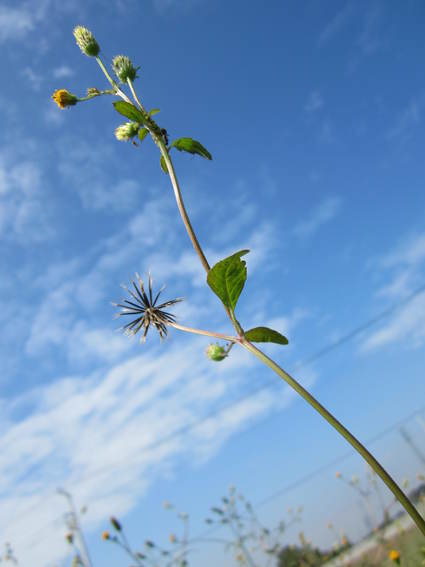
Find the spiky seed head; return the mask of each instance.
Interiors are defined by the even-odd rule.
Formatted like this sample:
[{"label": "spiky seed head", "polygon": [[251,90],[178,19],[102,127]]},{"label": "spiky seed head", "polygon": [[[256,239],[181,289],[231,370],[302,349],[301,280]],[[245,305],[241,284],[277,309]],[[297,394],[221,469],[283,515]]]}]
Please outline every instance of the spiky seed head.
[{"label": "spiky seed head", "polygon": [[213,361],[220,361],[224,360],[227,356],[227,354],[224,347],[222,346],[217,343],[213,344],[213,343],[208,346],[206,350],[206,354],[209,359]]},{"label": "spiky seed head", "polygon": [[122,83],[126,83],[129,78],[133,82],[137,76],[137,71],[140,67],[135,68],[132,63],[129,57],[122,55],[118,55],[114,57],[112,63],[112,67],[114,72],[118,78]]},{"label": "spiky seed head", "polygon": [[90,57],[94,57],[98,55],[100,51],[100,48],[96,40],[91,32],[86,28],[82,26],[76,26],[73,32],[76,42],[79,47],[84,54]]},{"label": "spiky seed head", "polygon": [[65,89],[58,89],[53,93],[52,98],[61,109],[75,105],[78,101],[78,97]]},{"label": "spiky seed head", "polygon": [[148,331],[151,325],[156,328],[161,338],[166,337],[168,332],[168,325],[172,325],[176,320],[174,315],[165,311],[164,308],[171,306],[183,300],[181,297],[158,304],[158,300],[163,288],[154,296],[152,288],[152,279],[149,274],[147,290],[144,286],[144,283],[136,272],[137,283],[132,281],[134,291],[124,286],[123,287],[130,294],[130,299],[125,299],[122,304],[113,304],[117,307],[121,307],[121,311],[116,315],[121,316],[131,315],[136,318],[122,327],[123,331],[130,336],[134,335],[143,330],[141,341],[145,340]]},{"label": "spiky seed head", "polygon": [[140,125],[134,122],[128,122],[118,126],[115,130],[115,136],[117,140],[122,141],[129,141],[137,135]]}]

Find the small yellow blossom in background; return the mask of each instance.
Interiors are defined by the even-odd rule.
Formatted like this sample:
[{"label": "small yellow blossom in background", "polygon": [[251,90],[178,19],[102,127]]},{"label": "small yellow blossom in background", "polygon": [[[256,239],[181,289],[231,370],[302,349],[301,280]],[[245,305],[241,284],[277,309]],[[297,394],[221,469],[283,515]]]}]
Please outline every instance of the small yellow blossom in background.
[{"label": "small yellow blossom in background", "polygon": [[176,536],[172,533],[169,535],[169,539],[170,543],[175,543],[177,540]]},{"label": "small yellow blossom in background", "polygon": [[389,554],[389,559],[394,562],[398,564],[400,564],[400,553],[396,550],[391,550]]},{"label": "small yellow blossom in background", "polygon": [[336,472],[335,475],[336,478],[340,478],[342,476],[340,472]]},{"label": "small yellow blossom in background", "polygon": [[60,89],[53,92],[52,98],[61,109],[74,105],[78,102],[78,98],[65,89]]},{"label": "small yellow blossom in background", "polygon": [[110,535],[108,531],[104,531],[102,534],[102,539],[105,540],[105,541],[110,539]]}]

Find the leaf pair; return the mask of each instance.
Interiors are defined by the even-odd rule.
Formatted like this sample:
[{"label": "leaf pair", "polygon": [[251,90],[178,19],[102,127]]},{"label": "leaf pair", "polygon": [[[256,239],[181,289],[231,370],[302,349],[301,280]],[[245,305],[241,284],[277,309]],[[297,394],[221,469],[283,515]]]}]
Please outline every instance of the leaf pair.
[{"label": "leaf pair", "polygon": [[[211,289],[221,300],[224,305],[230,312],[233,319],[236,305],[244,286],[247,277],[246,262],[240,258],[247,254],[250,250],[241,250],[215,264],[208,274],[207,278],[207,282]],[[276,331],[266,327],[255,327],[244,333],[246,339],[253,342],[270,342],[284,345],[288,344],[288,339]]]}]

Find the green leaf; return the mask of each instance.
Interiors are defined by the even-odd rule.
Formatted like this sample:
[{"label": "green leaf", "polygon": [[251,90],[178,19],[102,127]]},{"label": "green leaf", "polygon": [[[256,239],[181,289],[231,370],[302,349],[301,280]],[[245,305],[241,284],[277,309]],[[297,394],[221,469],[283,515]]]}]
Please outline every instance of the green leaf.
[{"label": "green leaf", "polygon": [[248,253],[250,250],[242,250],[215,264],[208,274],[207,279],[207,283],[214,292],[221,300],[225,306],[233,312],[247,277],[246,264],[240,257]]},{"label": "green leaf", "polygon": [[152,116],[160,112],[160,109],[156,108],[154,109],[153,109],[147,114],[150,116]]},{"label": "green leaf", "polygon": [[132,104],[125,101],[117,101],[113,103],[115,108],[119,113],[133,121],[142,124],[146,123],[143,114]]},{"label": "green leaf", "polygon": [[170,147],[170,149],[173,147],[180,151],[184,151],[193,154],[197,154],[209,160],[213,160],[211,155],[206,148],[202,146],[199,142],[190,138],[184,137],[173,141]]},{"label": "green leaf", "polygon": [[143,141],[149,132],[147,128],[141,127],[138,132],[138,137],[140,141]]},{"label": "green leaf", "polygon": [[288,345],[288,339],[284,336],[278,332],[269,328],[265,327],[257,327],[245,332],[245,336],[249,341],[254,342],[270,342],[283,345]]},{"label": "green leaf", "polygon": [[168,170],[167,165],[165,161],[164,156],[161,156],[160,160],[160,164],[163,171],[167,174],[168,174]]}]

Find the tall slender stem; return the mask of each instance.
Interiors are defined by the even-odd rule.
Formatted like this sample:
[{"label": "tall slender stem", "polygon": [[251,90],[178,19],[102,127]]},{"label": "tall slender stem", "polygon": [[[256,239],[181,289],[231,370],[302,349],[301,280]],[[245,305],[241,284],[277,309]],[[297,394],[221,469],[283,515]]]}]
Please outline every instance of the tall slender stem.
[{"label": "tall slender stem", "polygon": [[[229,309],[225,309],[238,334],[237,338],[224,335],[220,338],[226,337],[231,343],[238,342],[281,377],[333,427],[343,436],[366,461],[383,481],[402,505],[425,536],[425,521],[398,485],[367,449],[323,406],[305,389],[293,378],[264,353],[243,337],[243,331]],[[207,274],[210,270],[210,266],[200,245],[192,226],[184,204],[178,180],[164,140],[151,131],[151,135],[158,146],[166,164],[180,214],[193,246]],[[117,84],[109,75],[101,60],[97,57],[97,61],[111,84],[116,90],[117,95],[130,102],[129,98],[119,89]],[[172,324],[175,328],[201,334],[219,337],[217,333],[213,334],[209,332],[186,328],[177,324]],[[136,103],[142,111],[146,112],[136,94],[132,82],[128,81],[129,87]]]},{"label": "tall slender stem", "polygon": [[167,322],[167,325],[182,331],[188,332],[190,333],[203,335],[213,337],[222,340],[229,341],[232,343],[240,341],[238,337],[210,331],[184,326],[175,322]]},{"label": "tall slender stem", "polygon": [[380,477],[387,486],[393,493],[425,536],[425,521],[411,502],[397,484],[382,466],[356,437],[346,428],[297,381],[258,348],[245,339],[241,341],[241,345],[252,353],[261,361],[268,366],[286,382],[347,440],[366,461]]}]

